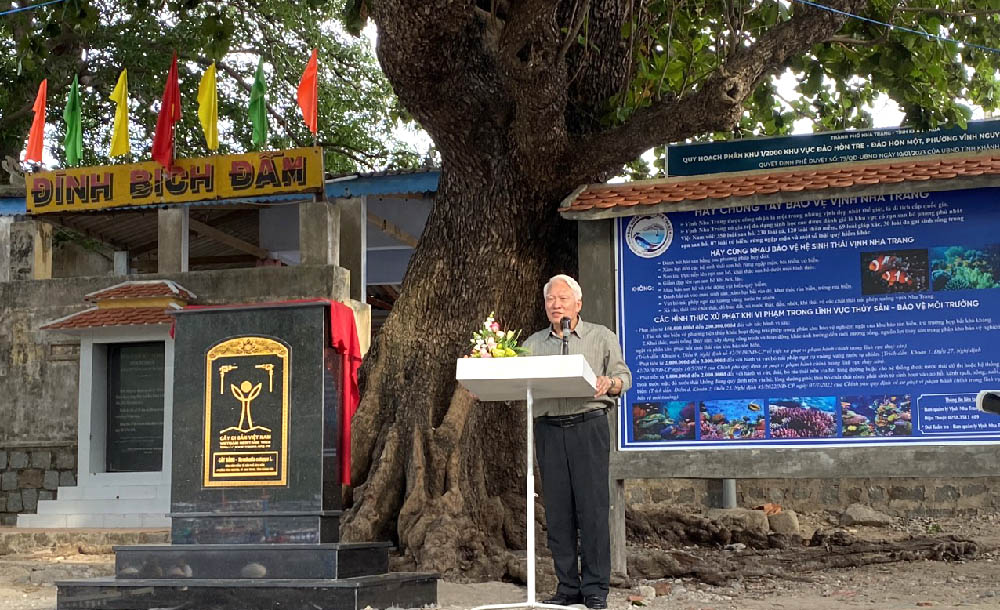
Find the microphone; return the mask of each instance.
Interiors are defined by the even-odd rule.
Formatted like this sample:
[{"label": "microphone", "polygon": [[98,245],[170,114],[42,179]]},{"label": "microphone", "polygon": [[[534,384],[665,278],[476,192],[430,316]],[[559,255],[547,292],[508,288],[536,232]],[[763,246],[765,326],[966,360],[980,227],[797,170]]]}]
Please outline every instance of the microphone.
[{"label": "microphone", "polygon": [[567,317],[563,317],[560,321],[561,326],[562,342],[562,355],[568,355],[568,345],[570,329],[571,319]]}]

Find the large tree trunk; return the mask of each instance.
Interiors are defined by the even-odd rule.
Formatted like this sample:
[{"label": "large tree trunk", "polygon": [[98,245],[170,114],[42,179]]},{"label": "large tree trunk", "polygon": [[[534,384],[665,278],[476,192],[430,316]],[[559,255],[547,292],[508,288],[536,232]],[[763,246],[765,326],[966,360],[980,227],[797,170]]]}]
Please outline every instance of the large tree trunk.
[{"label": "large tree trunk", "polygon": [[[742,114],[742,103],[762,78],[796,53],[838,31],[845,17],[808,8],[756,36],[754,44],[738,45],[700,86],[636,111],[620,126],[604,120],[616,95],[629,85],[634,45],[621,41],[623,24],[644,24],[643,3],[627,0],[380,0],[365,3],[377,24],[379,61],[404,105],[435,140],[444,165],[434,207],[406,275],[400,297],[362,368],[362,402],[354,422],[352,479],[357,483],[353,507],[345,514],[342,533],[345,540],[393,539],[418,568],[471,579],[500,578],[507,574],[511,549],[524,549],[524,417],[521,404],[478,403],[454,382],[455,360],[469,348],[469,336],[493,310],[507,326],[531,332],[545,324],[540,291],[545,279],[558,272],[575,273],[575,226],[560,219],[557,204],[580,184],[607,178],[651,146],[733,126]],[[830,0],[840,10],[857,10],[865,0]],[[611,288],[584,285],[584,316],[587,291]]]},{"label": "large tree trunk", "polygon": [[472,579],[496,579],[505,576],[511,549],[525,548],[524,453],[524,410],[520,404],[480,403],[455,383],[455,359],[467,352],[471,334],[493,310],[507,328],[523,328],[526,335],[544,324],[541,289],[545,279],[558,272],[574,273],[575,227],[557,216],[557,195],[540,185],[525,180],[501,158],[478,159],[472,172],[443,169],[435,204],[403,284],[402,293],[362,368],[363,401],[354,421],[353,478],[364,482],[354,490],[355,509],[347,514],[342,532],[346,540],[394,539],[419,568]]}]

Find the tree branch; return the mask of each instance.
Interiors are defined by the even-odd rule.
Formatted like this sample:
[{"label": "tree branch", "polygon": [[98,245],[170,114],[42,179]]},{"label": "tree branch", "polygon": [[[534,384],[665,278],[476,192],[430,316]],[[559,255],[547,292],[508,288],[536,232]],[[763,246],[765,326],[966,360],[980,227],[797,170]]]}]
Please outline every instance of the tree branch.
[{"label": "tree branch", "polygon": [[[771,28],[753,45],[736,50],[696,91],[636,110],[624,124],[578,139],[570,144],[562,166],[568,179],[575,184],[601,178],[653,146],[681,140],[696,134],[729,130],[737,123],[742,113],[742,105],[762,78],[782,64],[793,54],[826,40],[840,29],[846,20],[845,16],[809,7],[801,7],[792,18]],[[865,5],[865,0],[834,0],[828,5],[845,12],[856,13]]]}]

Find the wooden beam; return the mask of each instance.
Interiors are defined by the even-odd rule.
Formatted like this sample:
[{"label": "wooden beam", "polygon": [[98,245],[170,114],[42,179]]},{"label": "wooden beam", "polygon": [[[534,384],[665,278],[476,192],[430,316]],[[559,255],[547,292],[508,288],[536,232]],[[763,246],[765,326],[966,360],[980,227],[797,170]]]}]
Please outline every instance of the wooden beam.
[{"label": "wooden beam", "polygon": [[75,225],[68,216],[54,215],[49,217],[43,217],[44,222],[73,231],[85,237],[99,241],[106,245],[111,250],[128,250],[128,245],[108,237],[98,232],[80,227]]},{"label": "wooden beam", "polygon": [[270,255],[269,251],[246,241],[230,235],[208,225],[190,218],[189,222],[191,231],[208,238],[229,246],[233,248],[253,255],[261,259],[267,259]]},{"label": "wooden beam", "polygon": [[388,235],[401,242],[415,249],[419,239],[408,233],[400,227],[391,222],[368,211],[367,219],[369,223],[375,226]]}]

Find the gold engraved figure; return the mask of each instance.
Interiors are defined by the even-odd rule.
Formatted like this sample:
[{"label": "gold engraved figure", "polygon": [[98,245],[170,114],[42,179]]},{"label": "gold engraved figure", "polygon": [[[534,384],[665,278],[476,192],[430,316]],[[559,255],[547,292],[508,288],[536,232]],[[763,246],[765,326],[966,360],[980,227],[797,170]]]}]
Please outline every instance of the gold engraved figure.
[{"label": "gold engraved figure", "polygon": [[255,431],[259,431],[270,432],[270,429],[262,426],[254,426],[252,418],[251,407],[252,401],[258,397],[262,388],[262,382],[254,386],[249,382],[245,380],[241,384],[239,388],[231,383],[231,391],[233,395],[241,404],[241,418],[238,426],[224,429],[220,433],[233,432],[239,432],[244,434]]},{"label": "gold engraved figure", "polygon": [[273,391],[273,382],[274,364],[269,363],[267,364],[260,364],[255,366],[256,369],[263,369],[267,371],[269,379],[269,393]]},{"label": "gold engraved figure", "polygon": [[224,394],[224,381],[225,375],[229,372],[238,368],[238,366],[234,365],[222,365],[219,367],[220,381],[220,394]]}]

